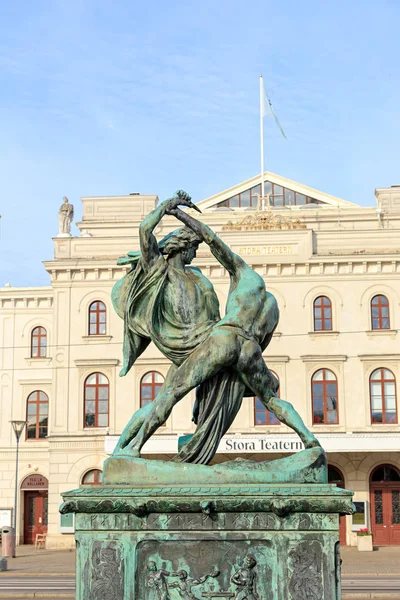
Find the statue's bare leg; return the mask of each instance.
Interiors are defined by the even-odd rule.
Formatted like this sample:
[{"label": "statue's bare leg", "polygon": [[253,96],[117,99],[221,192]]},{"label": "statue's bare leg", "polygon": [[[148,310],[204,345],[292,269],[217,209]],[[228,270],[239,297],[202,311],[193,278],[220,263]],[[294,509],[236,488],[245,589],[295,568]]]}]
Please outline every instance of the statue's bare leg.
[{"label": "statue's bare leg", "polygon": [[283,423],[295,431],[300,437],[306,448],[321,446],[318,441],[305,425],[302,419],[295,409],[290,403],[275,396],[274,389],[274,380],[263,359],[261,348],[255,342],[247,341],[243,344],[241,355],[237,366],[237,370],[244,382],[254,393],[264,405],[269,410]]},{"label": "statue's bare leg", "polygon": [[178,402],[191,390],[226,367],[232,366],[237,362],[240,352],[240,342],[236,334],[221,327],[214,330],[208,339],[195,350],[175,372],[168,385],[163,386],[164,391],[157,396],[157,401],[150,404],[151,410],[136,436],[124,449],[121,454],[138,457],[141,449],[144,444],[151,436],[168,418],[174,406]]},{"label": "statue's bare leg", "polygon": [[152,405],[156,402],[160,396],[169,385],[172,378],[177,369],[176,365],[172,364],[169,369],[163,385],[153,402],[146,405],[138,409],[132,416],[130,420],[124,429],[113,452],[114,455],[121,453],[123,450],[135,436],[152,410]]}]

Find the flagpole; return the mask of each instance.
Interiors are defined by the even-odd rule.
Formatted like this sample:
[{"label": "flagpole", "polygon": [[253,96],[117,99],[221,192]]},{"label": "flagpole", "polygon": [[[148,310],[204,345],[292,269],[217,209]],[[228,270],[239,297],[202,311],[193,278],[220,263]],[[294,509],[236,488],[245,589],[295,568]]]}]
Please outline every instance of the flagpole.
[{"label": "flagpole", "polygon": [[[262,210],[265,210],[265,193],[264,170],[264,88],[262,75],[260,75],[260,143],[261,165],[261,188],[262,206]],[[261,203],[259,203],[259,208],[261,207]]]}]

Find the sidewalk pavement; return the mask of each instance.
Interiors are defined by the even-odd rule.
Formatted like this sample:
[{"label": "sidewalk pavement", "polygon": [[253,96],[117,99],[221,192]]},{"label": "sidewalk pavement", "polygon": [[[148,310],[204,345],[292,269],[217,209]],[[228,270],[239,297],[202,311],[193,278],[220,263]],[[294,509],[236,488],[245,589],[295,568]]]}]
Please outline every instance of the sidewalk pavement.
[{"label": "sidewalk pavement", "polygon": [[341,547],[342,567],[342,576],[346,577],[349,576],[364,575],[377,576],[384,575],[391,576],[400,575],[400,546],[390,546],[386,547],[383,546],[379,547],[375,547],[373,552],[359,552],[357,547]]},{"label": "sidewalk pavement", "polygon": [[[17,555],[16,559],[8,558],[8,572],[0,573],[0,577],[9,573],[14,575],[45,576],[75,576],[75,550],[36,550],[34,546],[24,545],[17,547]],[[342,567],[342,575],[345,577],[361,575],[380,576],[378,575],[400,576],[400,546],[374,548],[374,552],[359,552],[356,547],[341,547],[341,555],[343,560]]]},{"label": "sidewalk pavement", "polygon": [[75,550],[51,550],[37,549],[32,545],[22,545],[17,547],[16,552],[16,558],[7,558],[7,572],[0,573],[0,577],[8,574],[12,575],[47,576],[75,576]]}]

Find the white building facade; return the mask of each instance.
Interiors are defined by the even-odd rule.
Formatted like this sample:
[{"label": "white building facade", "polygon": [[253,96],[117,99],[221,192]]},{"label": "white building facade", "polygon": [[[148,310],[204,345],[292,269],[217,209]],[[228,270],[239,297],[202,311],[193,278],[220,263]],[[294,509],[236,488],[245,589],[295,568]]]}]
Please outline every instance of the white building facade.
[{"label": "white building facade", "polygon": [[[199,203],[205,221],[266,280],[267,289],[276,296],[281,312],[280,323],[264,356],[269,367],[280,379],[280,397],[290,400],[327,451],[330,480],[354,491],[358,510],[356,517],[342,517],[341,543],[355,544],[357,528],[365,526],[373,530],[374,544],[400,544],[400,437],[398,387],[400,379],[400,246],[400,187],[376,189],[376,206],[365,208],[266,172],[266,198],[260,200],[260,177],[251,179]],[[117,257],[139,248],[138,229],[141,220],[158,202],[157,196],[135,194],[126,196],[82,198],[83,218],[78,224],[80,237],[54,237],[54,259],[44,263],[52,282],[47,288],[0,288],[0,517],[5,525],[14,504],[15,468],[15,441],[9,420],[28,420],[20,444],[20,464],[18,484],[17,536],[20,543],[33,543],[38,533],[47,533],[47,547],[73,546],[73,518],[59,516],[60,493],[84,485],[100,484],[102,465],[132,413],[142,404],[153,400],[162,383],[170,364],[152,344],[123,379],[117,376],[121,367],[123,323],[111,306],[110,293],[113,285],[128,269],[116,265]],[[270,460],[302,449],[299,439],[254,399],[246,398],[234,423],[220,445],[215,461],[229,460],[241,456],[257,461]],[[169,420],[145,446],[146,456],[165,458],[175,455],[180,435],[194,432],[191,415],[194,399],[192,392],[175,408]],[[203,244],[194,262],[213,283],[223,309],[228,294],[229,276]],[[159,239],[178,225],[173,217],[166,217],[155,232]]]}]

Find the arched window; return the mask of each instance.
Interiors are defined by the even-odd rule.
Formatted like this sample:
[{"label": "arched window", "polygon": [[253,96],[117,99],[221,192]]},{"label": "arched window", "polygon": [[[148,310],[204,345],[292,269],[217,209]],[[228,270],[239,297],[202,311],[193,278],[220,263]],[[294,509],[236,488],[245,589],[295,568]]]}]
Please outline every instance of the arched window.
[{"label": "arched window", "polygon": [[395,467],[391,465],[381,465],[376,468],[371,475],[370,482],[380,482],[378,483],[387,482],[400,482],[400,470]]},{"label": "arched window", "polygon": [[158,393],[164,382],[164,377],[159,373],[155,371],[152,371],[147,373],[142,377],[140,387],[140,406],[142,407],[148,404],[154,400]]},{"label": "arched window", "polygon": [[[257,397],[254,397],[254,422],[255,426],[280,425],[280,422],[278,418],[262,404],[261,400]],[[280,398],[280,388],[278,388],[277,394]],[[279,378],[276,373],[272,371],[272,373],[276,376],[279,382]]]},{"label": "arched window", "polygon": [[97,469],[92,469],[85,473],[82,479],[82,484],[87,485],[100,485],[102,482],[102,477],[103,473],[101,470]]},{"label": "arched window", "polygon": [[314,331],[328,331],[332,330],[332,306],[331,302],[329,298],[325,296],[320,296],[314,300],[313,310],[314,314]]},{"label": "arched window", "polygon": [[38,326],[32,330],[31,339],[31,358],[42,358],[46,357],[47,339],[47,332],[44,327]]},{"label": "arched window", "polygon": [[90,304],[89,309],[89,335],[106,335],[106,307],[104,303],[100,301],[95,301]]},{"label": "arched window", "polygon": [[371,303],[371,324],[372,330],[390,329],[389,308],[389,302],[386,296],[382,295],[377,295],[372,298]]},{"label": "arched window", "polygon": [[341,488],[345,488],[344,479],[342,474],[340,470],[332,465],[328,465],[328,483],[332,484],[336,484],[337,486]]},{"label": "arched window", "polygon": [[371,423],[385,423],[392,424],[397,423],[396,381],[393,373],[389,370],[385,368],[379,368],[374,370],[370,377],[370,392],[371,414]]},{"label": "arched window", "polygon": [[313,424],[338,424],[338,397],[337,380],[335,374],[331,371],[327,369],[320,369],[313,374],[312,381],[312,393],[313,415]]},{"label": "arched window", "polygon": [[27,403],[27,426],[26,439],[42,439],[46,437],[48,433],[48,418],[49,400],[47,394],[38,390],[33,392],[28,396]]},{"label": "arched window", "polygon": [[107,377],[101,373],[94,373],[87,377],[84,386],[84,402],[85,408],[84,423],[84,427],[107,427],[109,423],[109,383]]}]

